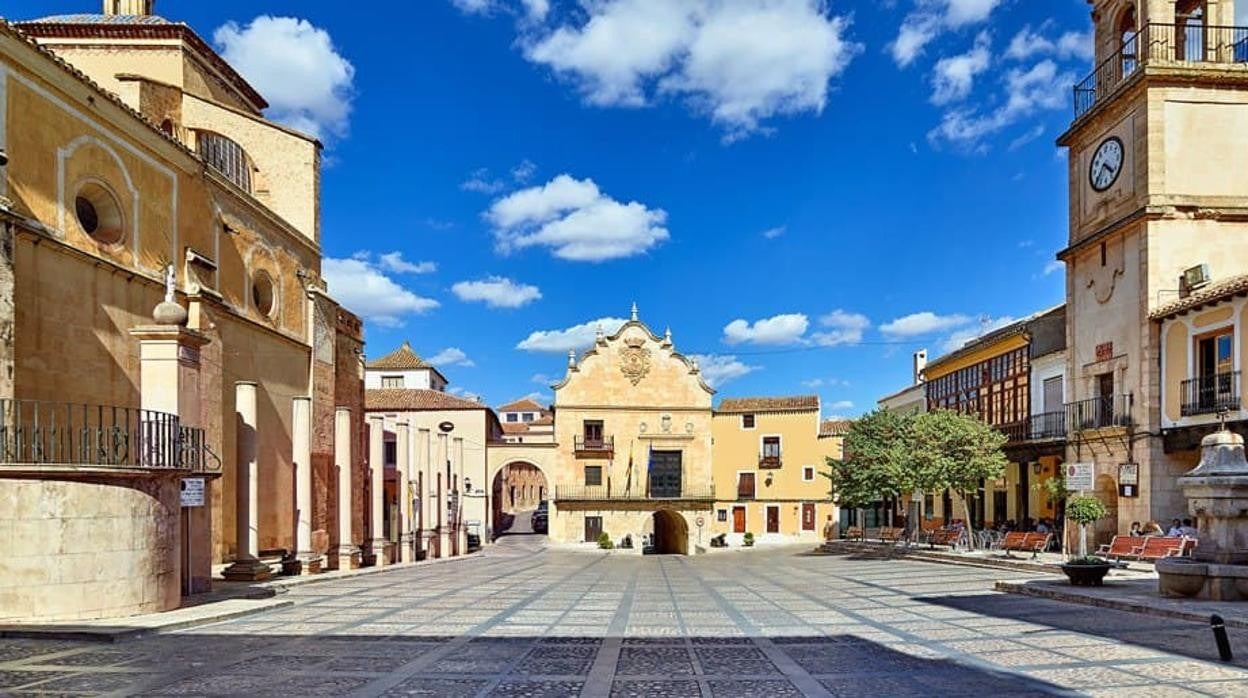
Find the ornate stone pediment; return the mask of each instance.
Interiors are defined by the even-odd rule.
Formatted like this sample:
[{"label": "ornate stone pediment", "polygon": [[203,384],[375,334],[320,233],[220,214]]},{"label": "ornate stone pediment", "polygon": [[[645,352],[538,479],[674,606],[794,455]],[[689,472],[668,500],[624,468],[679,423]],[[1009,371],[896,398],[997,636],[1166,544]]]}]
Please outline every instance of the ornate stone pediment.
[{"label": "ornate stone pediment", "polygon": [[620,370],[630,381],[633,385],[637,385],[649,372],[651,368],[651,351],[644,347],[644,339],[638,338],[630,338],[625,340],[626,345],[619,350],[619,354],[621,363]]}]

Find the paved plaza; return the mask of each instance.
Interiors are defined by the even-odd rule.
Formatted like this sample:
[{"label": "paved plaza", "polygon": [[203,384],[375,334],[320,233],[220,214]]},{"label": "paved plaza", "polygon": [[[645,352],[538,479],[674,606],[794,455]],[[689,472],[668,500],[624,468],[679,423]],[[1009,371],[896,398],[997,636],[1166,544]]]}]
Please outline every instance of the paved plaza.
[{"label": "paved plaza", "polygon": [[[1248,696],[1248,663],[1219,664],[1207,626],[994,593],[993,580],[1024,577],[1012,572],[918,562],[807,555],[796,549],[735,552],[698,557],[644,557],[546,550],[535,537],[514,537],[473,558],[296,587],[287,593],[295,606],[241,619],[119,644],[0,640],[0,693],[18,695],[694,696],[1161,695]],[[1248,634],[1235,630],[1231,638],[1248,658]]]}]

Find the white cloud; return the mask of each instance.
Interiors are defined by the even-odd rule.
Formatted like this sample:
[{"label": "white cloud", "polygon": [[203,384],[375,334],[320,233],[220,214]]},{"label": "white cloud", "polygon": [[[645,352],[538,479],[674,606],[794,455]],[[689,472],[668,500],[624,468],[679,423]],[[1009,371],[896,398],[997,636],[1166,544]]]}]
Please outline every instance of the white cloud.
[{"label": "white cloud", "polygon": [[404,259],[401,252],[396,251],[388,253],[380,254],[378,258],[378,264],[384,270],[396,273],[419,274],[431,273],[437,271],[437,265],[432,261],[410,262]]},{"label": "white cloud", "polygon": [[924,311],[897,318],[888,323],[880,326],[880,331],[887,335],[895,337],[915,337],[945,331],[968,324],[972,318],[961,314],[939,315],[929,311]]},{"label": "white cloud", "polygon": [[899,67],[906,67],[924,53],[925,47],[946,31],[985,22],[1002,0],[915,0],[913,9],[903,21],[896,38],[889,46],[890,53]]},{"label": "white cloud", "polygon": [[529,380],[534,383],[547,385],[553,382],[552,378],[546,374],[542,373],[535,373]]},{"label": "white cloud", "polygon": [[826,104],[829,81],[843,72],[860,48],[845,38],[848,19],[828,14],[824,0],[684,0],[603,0],[581,3],[583,22],[524,38],[526,59],[546,66],[577,84],[586,102],[599,106],[645,107],[655,93],[681,98],[725,130],[730,141],[762,129],[761,122],[775,116],[821,111]]},{"label": "white cloud", "polygon": [[562,173],[546,184],[520,190],[495,201],[484,216],[493,224],[497,247],[503,252],[538,246],[550,248],[554,256],[567,260],[597,262],[643,254],[669,238],[669,232],[664,226],[668,215],[663,209],[652,209],[636,201],[622,203],[602,193],[591,179],[578,180]]},{"label": "white cloud", "polygon": [[769,318],[761,319],[753,323],[743,319],[736,319],[724,327],[723,341],[730,345],[745,343],[764,345],[779,345],[792,344],[801,341],[809,325],[808,317],[803,314],[782,314]]},{"label": "white cloud", "polygon": [[943,141],[962,147],[973,148],[979,145],[984,138],[1040,111],[1062,108],[1067,105],[1069,86],[1074,80],[1073,74],[1068,72],[1058,73],[1058,67],[1052,60],[1046,59],[1027,70],[1013,69],[1007,72],[1005,79],[1006,94],[1004,103],[987,113],[964,109],[955,109],[944,114],[941,124],[928,133],[929,141],[936,143]]},{"label": "white cloud", "polygon": [[457,297],[468,302],[477,301],[486,303],[491,308],[518,308],[542,297],[540,290],[535,286],[519,283],[504,277],[492,276],[484,279],[473,281],[462,281],[454,284],[451,289]]},{"label": "white cloud", "polygon": [[451,0],[452,4],[461,11],[468,14],[487,14],[495,9],[495,4],[494,0]]},{"label": "white cloud", "polygon": [[862,341],[864,331],[871,326],[870,320],[864,315],[837,309],[819,318],[819,324],[828,329],[824,331],[812,333],[811,339],[816,345],[825,346],[856,345]]},{"label": "white cloud", "polygon": [[449,347],[428,358],[428,362],[436,366],[453,366],[472,367],[476,365],[467,355],[464,351],[456,347]]},{"label": "white cloud", "polygon": [[762,236],[767,239],[775,239],[785,234],[786,230],[786,226],[777,226],[763,231]]},{"label": "white cloud", "polygon": [[951,334],[944,343],[944,348],[946,352],[955,350],[962,347],[968,342],[978,338],[990,332],[1015,322],[1015,318],[1005,316],[998,318],[991,318],[987,317],[981,318],[977,325],[960,330]]},{"label": "white cloud", "polygon": [[322,274],[328,284],[331,295],[345,307],[375,324],[385,327],[402,326],[404,316],[424,313],[440,306],[436,300],[419,296],[406,289],[385,274],[382,270],[367,259],[352,258],[346,259],[324,258]]},{"label": "white cloud", "polygon": [[526,159],[511,169],[511,175],[514,181],[523,184],[530,180],[537,170],[536,164]]},{"label": "white cloud", "polygon": [[348,130],[354,92],[354,66],[338,53],[329,34],[303,19],[260,15],[245,27],[229,21],[214,32],[214,39],[224,59],[240,72],[270,103],[269,117],[318,138],[344,136]]},{"label": "white cloud", "polygon": [[499,192],[506,188],[506,184],[501,180],[495,178],[491,178],[488,168],[479,168],[470,174],[468,178],[460,184],[460,190],[486,194],[494,194]]},{"label": "white cloud", "polygon": [[528,18],[534,21],[544,21],[550,10],[550,4],[549,0],[521,0],[526,10]]},{"label": "white cloud", "polygon": [[1033,128],[1013,139],[1008,146],[1009,151],[1015,151],[1040,137],[1046,132],[1046,126],[1043,124],[1037,124]]},{"label": "white cloud", "polygon": [[448,393],[467,400],[471,400],[479,402],[483,402],[482,396],[478,393],[457,386],[447,388]]},{"label": "white cloud", "polygon": [[967,53],[940,59],[935,65],[933,75],[933,93],[930,101],[937,106],[965,99],[972,91],[976,77],[988,69],[991,63],[991,38],[988,32],[984,31],[977,36],[973,46]]},{"label": "white cloud", "polygon": [[1041,33],[1046,27],[1042,26],[1038,32],[1027,24],[1012,39],[1005,55],[1013,60],[1026,60],[1038,55],[1055,55],[1063,59],[1071,59],[1092,60],[1094,51],[1092,32],[1067,31],[1053,40]]},{"label": "white cloud", "polygon": [[564,353],[586,349],[593,344],[597,332],[600,328],[607,335],[614,334],[627,320],[616,318],[604,317],[567,328],[555,330],[534,331],[528,337],[517,344],[517,349],[534,352]]},{"label": "white cloud", "polygon": [[829,409],[840,411],[850,410],[854,408],[854,402],[847,400],[843,400],[832,403],[826,407]]},{"label": "white cloud", "polygon": [[821,387],[825,385],[825,380],[818,378],[807,380],[800,382],[805,387],[811,389],[815,389]]},{"label": "white cloud", "polygon": [[1042,271],[1042,276],[1048,276],[1063,271],[1065,267],[1063,262],[1056,260],[1050,260],[1044,267]]},{"label": "white cloud", "polygon": [[712,388],[717,388],[730,381],[760,369],[760,367],[746,364],[733,355],[699,354],[688,357],[698,363],[704,381]]}]

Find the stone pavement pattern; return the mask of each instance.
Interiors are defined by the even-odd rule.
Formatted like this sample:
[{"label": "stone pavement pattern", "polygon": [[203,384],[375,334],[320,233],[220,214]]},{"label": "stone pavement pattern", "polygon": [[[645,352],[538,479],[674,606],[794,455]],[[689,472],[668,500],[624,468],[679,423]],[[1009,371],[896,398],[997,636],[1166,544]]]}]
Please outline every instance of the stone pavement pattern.
[{"label": "stone pavement pattern", "polygon": [[[1202,625],[991,592],[993,579],[1026,577],[1018,573],[916,562],[801,555],[791,549],[703,556],[651,558],[547,550],[533,538],[513,537],[474,559],[295,587],[287,595],[296,605],[251,617],[115,645],[0,639],[0,695],[47,695],[675,696],[1001,695],[1248,696],[1248,663],[1218,664],[1209,631]],[[1231,640],[1248,656],[1248,633],[1233,631]]]}]

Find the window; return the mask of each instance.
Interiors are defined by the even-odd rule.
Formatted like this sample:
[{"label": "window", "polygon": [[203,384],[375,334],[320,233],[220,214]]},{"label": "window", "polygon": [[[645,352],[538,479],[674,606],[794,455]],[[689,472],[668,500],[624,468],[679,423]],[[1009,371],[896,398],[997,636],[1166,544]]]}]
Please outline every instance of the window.
[{"label": "window", "polygon": [[718,509],[717,512],[717,521],[722,522],[726,522],[728,517],[728,513],[726,509]]},{"label": "window", "polygon": [[534,413],[524,413],[522,418],[525,423],[534,421],[535,417]]},{"label": "window", "polygon": [[516,423],[518,420],[518,413],[506,413],[506,421],[510,423]]},{"label": "window", "polygon": [[751,472],[738,473],[738,478],[737,495],[738,499],[753,499],[755,496],[755,473]]},{"label": "window", "polygon": [[744,414],[741,418],[742,429],[755,429],[755,415],[751,414]]},{"label": "window", "polygon": [[252,282],[252,298],[255,309],[262,315],[266,317],[271,317],[275,307],[275,288],[271,277],[265,270],[259,270],[254,274]]},{"label": "window", "polygon": [[97,242],[104,245],[116,245],[124,239],[123,219],[120,205],[112,192],[100,183],[92,181],[83,185],[76,196],[74,203],[75,216],[82,230]]},{"label": "window", "polygon": [[602,466],[594,465],[586,465],[584,468],[584,484],[587,486],[602,486]]},{"label": "window", "polygon": [[381,387],[384,389],[399,389],[404,388],[404,376],[382,376],[381,381]]},{"label": "window", "polygon": [[227,137],[211,132],[201,131],[196,134],[197,150],[204,162],[247,193],[252,193],[252,174],[253,168],[251,160],[242,146]]},{"label": "window", "polygon": [[1226,328],[1196,338],[1196,347],[1197,369],[1199,377],[1212,376],[1232,372],[1234,363],[1233,356],[1233,328]]},{"label": "window", "polygon": [[383,461],[385,466],[390,467],[396,466],[397,462],[397,443],[394,441],[385,441],[383,447]]},{"label": "window", "polygon": [[766,458],[779,458],[781,450],[781,438],[778,436],[768,436],[763,438],[762,443],[762,455]]},{"label": "window", "polygon": [[815,471],[813,466],[804,466],[802,473],[802,479],[806,482],[810,482],[814,480]]},{"label": "window", "polygon": [[583,435],[586,446],[601,447],[603,444],[603,437],[604,431],[603,426],[603,422],[599,420],[588,420],[583,422]]},{"label": "window", "polygon": [[1062,376],[1057,376],[1045,380],[1043,384],[1043,409],[1044,413],[1056,413],[1061,411],[1064,397],[1063,392],[1063,380]]}]

